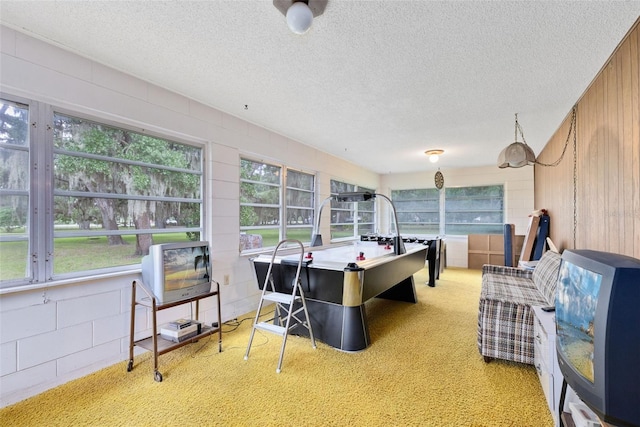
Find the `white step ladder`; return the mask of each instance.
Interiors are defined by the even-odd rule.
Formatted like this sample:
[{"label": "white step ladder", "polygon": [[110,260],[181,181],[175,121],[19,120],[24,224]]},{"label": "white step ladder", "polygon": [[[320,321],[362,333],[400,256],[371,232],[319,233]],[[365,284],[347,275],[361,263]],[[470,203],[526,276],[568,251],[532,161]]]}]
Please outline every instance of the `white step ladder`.
[{"label": "white step ladder", "polygon": [[[280,373],[287,337],[290,330],[299,325],[303,326],[308,329],[312,345],[315,350],[316,345],[310,321],[303,290],[299,279],[304,253],[304,246],[299,240],[287,239],[279,242],[273,253],[265,279],[259,304],[244,359],[248,361],[248,358],[255,332],[258,329],[280,335],[283,339],[276,373]],[[295,278],[292,284],[292,293],[276,292],[272,271],[276,256],[281,246],[288,243],[294,243],[300,246],[300,257],[298,261]],[[274,317],[264,322],[259,322],[260,314],[265,301],[275,302],[275,310]],[[304,313],[305,318],[301,319],[297,316],[300,312]],[[296,321],[291,325],[292,317]]]}]

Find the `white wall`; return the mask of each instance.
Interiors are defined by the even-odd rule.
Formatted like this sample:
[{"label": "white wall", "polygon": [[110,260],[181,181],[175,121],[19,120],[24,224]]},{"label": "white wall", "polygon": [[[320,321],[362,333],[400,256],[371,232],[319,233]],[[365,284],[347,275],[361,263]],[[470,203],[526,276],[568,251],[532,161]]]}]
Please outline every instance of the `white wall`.
[{"label": "white wall", "polygon": [[[432,172],[384,177],[222,112],[4,27],[0,27],[1,54],[0,63],[0,90],[4,93],[48,103],[67,111],[128,125],[203,144],[206,157],[206,238],[211,242],[214,278],[222,283],[224,275],[230,275],[230,285],[221,288],[223,321],[241,316],[256,308],[259,294],[247,257],[239,257],[239,158],[243,155],[278,161],[291,167],[317,173],[320,201],[329,195],[329,179],[335,179],[379,189],[386,195],[392,189],[413,188],[415,182],[432,182]],[[131,282],[139,278],[138,272],[64,282],[0,291],[0,406],[5,406],[106,366],[128,359]],[[521,234],[526,226],[524,218],[533,208],[533,172],[501,171],[495,168],[444,171],[447,186],[504,183],[507,191],[507,219],[517,224]],[[143,307],[136,310],[136,337],[149,335],[151,319]],[[161,311],[160,323],[188,314],[188,306]],[[216,314],[213,300],[203,302],[205,322],[212,322]],[[448,251],[450,257],[463,252],[450,244]],[[322,222],[324,235],[328,235],[328,218]]]},{"label": "white wall", "polygon": [[[214,278],[222,284],[224,275],[230,275],[230,284],[221,288],[222,317],[224,321],[244,315],[256,308],[259,295],[248,258],[239,256],[239,164],[241,154],[277,161],[288,166],[318,174],[321,200],[329,194],[329,179],[334,178],[375,188],[379,186],[379,175],[194,101],[9,29],[1,27],[0,89],[3,93],[48,103],[69,112],[145,129],[164,135],[203,144],[206,158],[206,238],[211,242]],[[69,282],[48,283],[45,289],[38,285],[20,289],[3,289],[0,294],[0,405],[4,406],[114,363],[128,359],[131,282],[140,277],[138,272]],[[136,336],[149,336],[151,320],[145,308],[137,308]],[[188,314],[188,305],[160,312],[160,323]],[[214,301],[205,301],[204,320],[209,323],[216,317]],[[151,381],[152,365],[140,369],[149,369]]]},{"label": "white wall", "polygon": [[[534,209],[534,180],[532,167],[500,169],[494,166],[458,169],[441,169],[445,182],[445,187],[479,186],[504,184],[505,198],[505,223],[514,223],[516,234],[524,235],[527,231],[528,221],[528,216]],[[402,174],[385,175],[381,176],[381,187],[380,191],[389,196],[392,190],[398,190],[418,188],[435,188],[434,181],[435,169],[421,172]],[[467,254],[468,246],[466,236],[444,236],[446,243],[446,258],[447,266],[467,268],[468,264]]]}]

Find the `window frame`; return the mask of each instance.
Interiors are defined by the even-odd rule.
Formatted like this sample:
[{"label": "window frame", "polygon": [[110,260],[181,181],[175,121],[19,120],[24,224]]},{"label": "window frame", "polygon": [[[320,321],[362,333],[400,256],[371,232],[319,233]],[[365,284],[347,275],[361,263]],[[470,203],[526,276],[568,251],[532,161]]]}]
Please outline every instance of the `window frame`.
[{"label": "window frame", "polygon": [[[299,168],[288,166],[280,162],[265,160],[250,155],[240,154],[240,173],[242,173],[242,162],[247,161],[278,168],[280,172],[279,184],[268,183],[246,179],[240,176],[239,180],[240,184],[239,205],[240,211],[245,206],[269,207],[270,208],[277,207],[273,204],[265,204],[246,202],[242,202],[242,182],[260,185],[266,185],[278,187],[278,223],[270,225],[250,225],[244,226],[240,224],[239,229],[240,234],[247,231],[254,230],[264,230],[271,229],[278,230],[278,242],[272,245],[265,245],[263,240],[262,246],[258,247],[242,247],[242,241],[239,247],[239,251],[240,255],[249,255],[267,251],[276,247],[277,243],[288,238],[289,233],[287,229],[303,229],[308,228],[309,232],[309,239],[301,240],[304,245],[310,245],[314,226],[314,222],[317,209],[317,172],[311,172]],[[295,209],[306,209],[306,207],[294,206],[288,206],[288,191],[303,191],[311,194],[311,206],[307,209],[311,210],[311,219],[308,224],[289,224],[289,211]],[[289,176],[291,172],[302,174],[312,177],[312,190],[305,189],[289,186]]]},{"label": "window frame", "polygon": [[[331,200],[330,227],[330,242],[336,242],[347,241],[359,238],[362,231],[361,226],[372,226],[372,232],[376,230],[377,226],[377,206],[374,199],[366,202],[339,202],[336,200]],[[344,186],[347,192],[367,191],[372,193],[376,193],[375,189],[356,184],[352,184],[338,179],[330,179],[330,196],[336,196],[341,193],[333,190],[336,187]],[[333,237],[338,233],[334,231],[334,226],[342,226],[353,226],[353,234],[349,236]],[[341,216],[339,212],[349,212],[352,219],[350,222],[338,222],[333,220]],[[360,213],[370,213],[372,218],[372,222],[366,221],[360,221],[361,217]],[[372,207],[370,210],[362,207],[361,203],[370,203]]]},{"label": "window frame", "polygon": [[[414,214],[423,213],[427,215],[435,213],[437,220],[435,223],[420,221],[422,230],[414,232],[407,232],[406,229],[402,230],[403,225],[412,224],[412,222],[399,220],[399,227],[402,234],[416,234],[421,235],[440,234],[442,218],[441,217],[441,209],[442,193],[439,189],[426,187],[424,188],[416,188],[391,190],[391,198],[394,203],[399,218],[406,213]],[[396,205],[397,202],[409,202],[411,201],[428,203],[430,201],[435,201],[437,205],[436,209],[428,209],[426,206],[424,209],[416,210],[404,210]],[[408,199],[402,199],[398,200],[399,193],[414,191],[424,191],[426,192],[424,198]],[[428,230],[429,224],[434,224],[437,229],[436,233],[431,232]],[[434,197],[430,197],[432,192]]]},{"label": "window frame", "polygon": [[[289,224],[288,219],[285,221],[284,228],[284,236],[289,238],[288,229],[309,229],[309,236],[308,240],[300,240],[304,244],[310,244],[313,232],[317,200],[317,174],[306,172],[302,170],[289,167],[285,167],[283,188],[284,194],[283,199],[285,211],[284,216],[285,218],[289,218],[289,210],[310,210],[310,216],[307,216],[308,223],[304,223],[304,218],[302,225],[298,224]],[[310,207],[302,206],[295,206],[289,205],[288,198],[289,191],[301,192],[311,194],[311,200]],[[312,190],[289,186],[289,178],[291,172],[311,177]]]},{"label": "window frame", "polygon": [[[46,236],[50,233],[46,224],[44,215],[34,215],[33,212],[47,212],[43,197],[33,198],[33,194],[41,193],[41,186],[37,182],[38,177],[45,177],[46,167],[37,168],[39,164],[44,166],[48,147],[35,147],[32,141],[41,141],[44,136],[44,126],[37,126],[33,118],[42,113],[43,105],[33,100],[0,92],[0,99],[13,104],[17,104],[27,110],[28,114],[26,126],[28,131],[24,147],[6,145],[2,144],[0,147],[7,150],[25,152],[27,156],[26,169],[25,174],[29,180],[26,186],[26,190],[0,189],[0,196],[27,196],[27,218],[25,224],[28,228],[23,236],[9,237],[0,236],[0,243],[13,241],[26,242],[27,250],[25,254],[24,266],[25,276],[0,280],[0,289],[16,286],[23,286],[36,283],[45,275],[44,262],[38,262],[37,256],[41,254],[47,254]],[[33,233],[38,228],[41,232]]]},{"label": "window frame", "polygon": [[[453,198],[452,196],[448,196],[445,189],[444,202],[444,216],[443,218],[445,233],[450,236],[457,235],[482,234],[502,234],[505,215],[505,199],[504,184],[490,184],[488,185],[481,185],[461,186],[453,187],[456,189],[479,188],[484,188],[499,187],[501,192],[500,200],[501,208],[500,210],[492,209],[464,209],[450,210],[447,208],[449,200]],[[499,211],[501,222],[481,223],[453,222],[449,221],[448,213],[468,213],[471,212],[491,212],[498,213]],[[493,232],[484,230],[478,233],[469,232],[465,233],[461,233],[449,232],[449,227],[455,225],[471,227],[471,228],[480,226],[487,227],[493,227],[497,228]],[[473,196],[475,197],[455,198],[456,200],[485,199],[490,196]]]},{"label": "window frame", "polygon": [[[198,232],[202,241],[206,231],[206,205],[205,201],[207,152],[206,143],[175,136],[169,131],[151,131],[130,125],[126,120],[116,122],[103,116],[89,114],[48,103],[0,92],[0,97],[3,101],[25,105],[29,110],[29,133],[26,147],[29,154],[28,227],[26,239],[28,248],[25,270],[30,273],[20,278],[0,280],[0,289],[50,283],[139,270],[140,262],[128,264],[55,273],[55,239],[70,237],[104,237],[108,235],[117,235],[121,236],[149,234],[156,235],[180,232]],[[163,198],[159,196],[130,195],[122,194],[117,195],[87,192],[62,191],[57,188],[54,167],[55,155],[68,155],[68,150],[54,148],[54,115],[60,115],[99,125],[194,148],[199,151],[200,161],[199,170],[187,172],[199,176],[199,198]],[[129,230],[112,230],[102,229],[98,232],[89,230],[56,231],[54,198],[59,197],[78,197],[88,198],[104,197],[122,200],[151,200],[161,202],[186,202],[199,204],[200,222],[197,226],[173,228],[169,229],[157,228]],[[162,165],[151,165],[146,163],[108,157],[79,152],[73,152],[80,157],[150,167],[172,170],[176,172],[188,171]]]},{"label": "window frame", "polygon": [[[477,185],[450,187],[439,190],[433,189],[438,191],[439,219],[439,233],[414,233],[420,235],[431,235],[464,236],[477,233],[447,233],[447,225],[452,224],[467,224],[473,227],[474,223],[450,223],[447,219],[447,212],[452,212],[447,210],[447,189],[486,187],[500,187],[502,192],[501,199],[502,207],[500,213],[502,221],[499,223],[476,224],[479,225],[488,226],[495,225],[496,231],[488,233],[484,232],[479,234],[502,234],[502,228],[504,223],[506,211],[505,210],[505,187],[503,183],[497,184]],[[433,188],[427,187],[421,188],[401,189],[391,190],[392,200],[394,191],[429,190]],[[499,212],[493,208],[492,210],[483,210],[487,212]],[[400,233],[405,233],[402,229],[402,223],[400,223]],[[469,212],[475,212],[480,210],[469,210]],[[398,210],[398,213],[403,212]],[[458,212],[465,212],[463,211],[455,211]]]}]

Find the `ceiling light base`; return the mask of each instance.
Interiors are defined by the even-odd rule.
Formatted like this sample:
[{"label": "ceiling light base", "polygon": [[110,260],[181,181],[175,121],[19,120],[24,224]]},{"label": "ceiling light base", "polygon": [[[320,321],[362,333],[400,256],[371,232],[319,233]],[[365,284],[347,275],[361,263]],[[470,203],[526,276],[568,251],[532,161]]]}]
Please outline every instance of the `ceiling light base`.
[{"label": "ceiling light base", "polygon": [[429,159],[431,163],[435,163],[439,161],[439,156],[443,154],[445,150],[439,149],[431,149],[433,150],[429,150],[425,151],[425,155],[429,156]]},{"label": "ceiling light base", "polygon": [[[308,0],[302,2],[307,4],[312,13],[314,18],[315,18],[323,14],[327,5],[328,0]],[[273,4],[285,17],[289,9],[295,2],[300,0],[273,0]]]},{"label": "ceiling light base", "polygon": [[285,15],[288,27],[294,33],[300,35],[305,34],[311,26],[315,17],[321,15],[324,11],[328,0],[273,0],[273,4],[279,11]]}]

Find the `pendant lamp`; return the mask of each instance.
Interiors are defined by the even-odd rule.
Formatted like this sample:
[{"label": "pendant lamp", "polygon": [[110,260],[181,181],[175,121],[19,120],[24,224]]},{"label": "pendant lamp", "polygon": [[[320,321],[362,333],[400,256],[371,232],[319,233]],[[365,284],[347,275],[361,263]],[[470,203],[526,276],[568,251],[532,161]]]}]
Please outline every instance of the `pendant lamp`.
[{"label": "pendant lamp", "polygon": [[[518,122],[517,113],[515,115],[515,142],[511,144],[501,151],[498,158],[497,164],[499,168],[508,168],[506,167],[519,168],[528,165],[532,165],[536,162],[536,157],[532,149],[527,145],[521,128]],[[523,142],[518,142],[518,131],[522,137]]]}]

